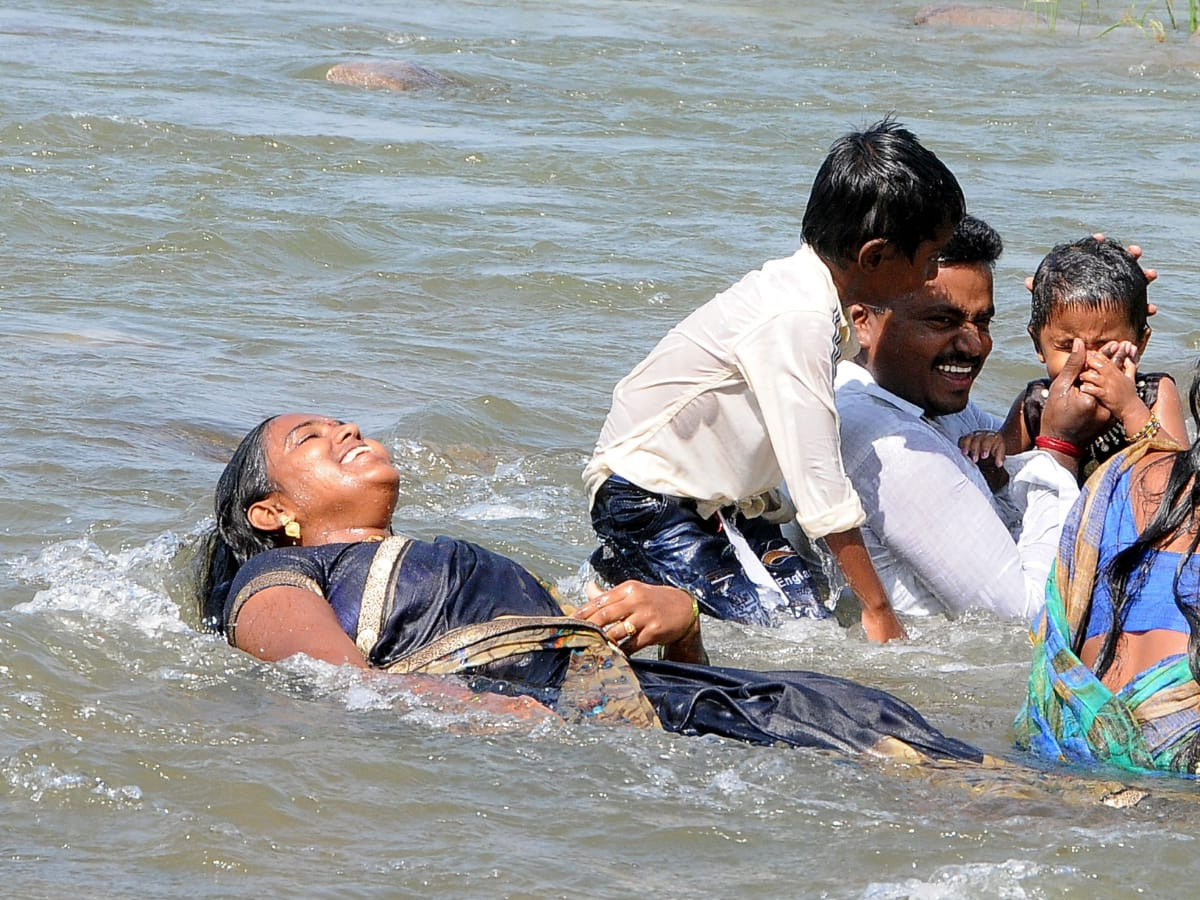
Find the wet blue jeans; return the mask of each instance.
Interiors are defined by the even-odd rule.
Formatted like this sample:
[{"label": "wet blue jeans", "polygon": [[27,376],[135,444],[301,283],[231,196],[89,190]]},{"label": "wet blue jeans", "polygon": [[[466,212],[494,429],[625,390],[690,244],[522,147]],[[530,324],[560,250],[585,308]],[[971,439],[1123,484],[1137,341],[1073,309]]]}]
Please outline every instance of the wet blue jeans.
[{"label": "wet blue jeans", "polygon": [[[774,603],[764,599],[759,588],[744,570],[716,515],[706,520],[697,513],[694,501],[647,491],[614,474],[599,487],[592,509],[592,523],[601,543],[590,559],[597,574],[612,585],[631,579],[653,584],[668,584],[692,592],[704,613],[718,618],[753,624],[772,624]],[[830,615],[818,596],[817,588],[805,563],[782,535],[779,526],[760,518],[749,519],[732,509],[723,512],[739,531],[787,598],[787,605],[778,611],[796,617],[824,618]]]}]

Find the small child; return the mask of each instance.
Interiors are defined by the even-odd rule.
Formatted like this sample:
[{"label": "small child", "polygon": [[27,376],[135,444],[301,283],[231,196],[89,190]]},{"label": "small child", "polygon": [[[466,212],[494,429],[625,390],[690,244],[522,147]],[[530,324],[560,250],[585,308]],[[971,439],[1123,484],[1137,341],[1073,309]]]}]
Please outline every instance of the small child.
[{"label": "small child", "polygon": [[1002,465],[1006,455],[1033,449],[1040,432],[1040,420],[1052,381],[1062,369],[1076,337],[1084,340],[1088,351],[1087,367],[1080,376],[1081,390],[1095,397],[1113,423],[1086,447],[1078,448],[1060,441],[1053,449],[1081,456],[1080,478],[1081,482],[1101,463],[1131,443],[1161,432],[1182,441],[1186,436],[1181,400],[1174,380],[1166,373],[1139,374],[1136,366],[1149,340],[1147,289],[1148,279],[1134,257],[1117,242],[1089,237],[1072,243],[1056,245],[1042,261],[1033,277],[1031,315],[1028,329],[1040,361],[1045,364],[1048,377],[1032,381],[1018,397],[999,433],[977,432],[959,441],[964,452],[985,467]]}]

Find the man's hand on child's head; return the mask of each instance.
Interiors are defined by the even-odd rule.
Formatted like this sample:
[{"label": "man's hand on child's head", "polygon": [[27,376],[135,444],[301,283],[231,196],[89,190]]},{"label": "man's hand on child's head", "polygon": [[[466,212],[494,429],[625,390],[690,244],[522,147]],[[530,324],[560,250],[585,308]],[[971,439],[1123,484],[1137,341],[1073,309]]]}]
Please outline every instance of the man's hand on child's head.
[{"label": "man's hand on child's head", "polygon": [[[1140,262],[1143,251],[1140,245],[1134,244],[1130,244],[1125,248],[1133,259]],[[1157,269],[1148,269],[1143,267],[1142,270],[1148,282],[1153,282],[1157,277]],[[1093,236],[1096,240],[1101,242],[1105,240],[1105,235],[1102,233],[1094,233]],[[1153,304],[1149,304],[1148,311],[1148,315],[1154,315],[1157,310]]]},{"label": "man's hand on child's head", "polygon": [[[1143,251],[1140,245],[1132,244],[1126,248],[1130,255],[1136,260],[1140,261]],[[1142,271],[1146,277],[1148,283],[1156,280],[1158,274],[1156,269],[1142,267]],[[1158,308],[1153,304],[1148,304],[1147,314],[1151,316],[1155,314]]]}]

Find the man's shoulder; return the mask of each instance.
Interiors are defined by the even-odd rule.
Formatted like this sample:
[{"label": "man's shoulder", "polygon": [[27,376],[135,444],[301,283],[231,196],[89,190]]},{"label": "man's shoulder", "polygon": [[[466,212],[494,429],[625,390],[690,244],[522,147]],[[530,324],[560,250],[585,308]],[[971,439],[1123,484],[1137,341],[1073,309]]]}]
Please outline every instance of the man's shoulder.
[{"label": "man's shoulder", "polygon": [[910,404],[880,387],[865,368],[851,361],[842,361],[837,366],[835,378],[835,403],[840,417],[845,421],[860,421],[874,432],[894,431],[910,427],[928,427],[920,420],[920,411]]},{"label": "man's shoulder", "polygon": [[955,445],[945,432],[924,418],[916,407],[880,388],[868,379],[842,377],[839,372],[839,386],[835,396],[839,420],[844,463],[852,475],[862,465],[873,469],[885,464],[896,468],[892,474],[900,474],[918,456],[927,464],[932,461],[928,454],[936,454],[953,459],[957,465]]},{"label": "man's shoulder", "polygon": [[913,420],[912,416],[898,407],[887,398],[868,386],[856,383],[837,385],[835,392],[835,400],[838,413],[844,420],[849,419],[869,418],[879,423],[879,427],[899,427],[902,423]]},{"label": "man's shoulder", "polygon": [[928,423],[877,394],[853,386],[837,390],[835,399],[840,422],[840,432],[844,461],[849,471],[870,457],[894,457],[912,451],[926,452],[937,444],[937,434]]},{"label": "man's shoulder", "polygon": [[938,427],[954,441],[974,431],[998,431],[1003,423],[1003,418],[989,413],[973,402],[969,402],[962,411],[937,417]]},{"label": "man's shoulder", "polygon": [[706,306],[726,307],[744,306],[740,313],[758,318],[770,318],[786,312],[819,312],[824,315],[838,307],[837,293],[827,266],[809,249],[802,247],[789,256],[769,260],[714,297]]}]

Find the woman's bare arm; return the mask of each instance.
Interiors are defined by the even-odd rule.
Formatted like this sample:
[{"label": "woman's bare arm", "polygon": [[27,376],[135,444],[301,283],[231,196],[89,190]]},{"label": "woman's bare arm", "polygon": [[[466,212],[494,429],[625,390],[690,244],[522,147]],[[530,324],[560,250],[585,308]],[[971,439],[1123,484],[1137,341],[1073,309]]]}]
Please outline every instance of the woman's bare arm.
[{"label": "woman's bare arm", "polygon": [[300,653],[337,665],[350,665],[366,669],[366,662],[356,645],[343,630],[327,600],[315,593],[291,586],[275,586],[259,591],[245,601],[238,614],[234,631],[235,645],[240,649],[265,661],[278,661]]},{"label": "woman's bare arm", "polygon": [[[318,594],[291,586],[275,586],[258,592],[244,602],[236,620],[235,645],[240,649],[265,661],[276,661],[300,654],[337,665],[347,665],[367,669],[367,663],[355,644],[343,630],[328,602]],[[447,679],[421,676],[404,676],[406,691],[464,704],[491,715],[513,716],[533,721],[545,719],[560,720],[553,712],[530,697],[480,693]],[[401,677],[380,672],[380,677]]]},{"label": "woman's bare arm", "polygon": [[1157,398],[1151,411],[1157,418],[1164,432],[1185,446],[1190,443],[1183,413],[1183,403],[1176,384],[1172,378],[1168,376],[1159,381]]}]

